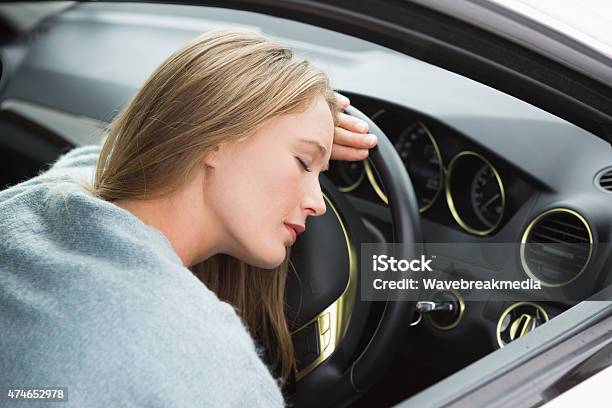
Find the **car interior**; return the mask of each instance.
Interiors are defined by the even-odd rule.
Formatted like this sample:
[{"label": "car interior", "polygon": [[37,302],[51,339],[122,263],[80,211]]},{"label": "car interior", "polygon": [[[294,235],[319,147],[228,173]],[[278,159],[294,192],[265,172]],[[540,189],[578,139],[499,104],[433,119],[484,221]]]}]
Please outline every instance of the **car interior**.
[{"label": "car interior", "polygon": [[[451,312],[410,312],[408,320],[392,322],[399,332],[387,334],[397,343],[392,356],[377,353],[375,361],[388,361],[380,368],[363,370],[365,392],[333,402],[355,406],[391,406],[439,382],[570,309],[573,305],[612,284],[607,266],[610,255],[605,244],[611,235],[612,153],[609,143],[583,128],[493,87],[364,39],[280,17],[249,11],[200,6],[124,3],[83,3],[59,2],[50,6],[0,7],[0,65],[0,185],[5,188],[36,175],[70,148],[99,142],[110,121],[163,59],[191,38],[210,29],[226,26],[252,28],[291,46],[296,53],[324,69],[336,90],[350,98],[354,115],[363,114],[384,133],[401,162],[401,169],[390,165],[389,153],[359,162],[334,161],[321,178],[330,211],[309,230],[310,236],[297,243],[292,265],[297,276],[307,269],[314,286],[310,300],[302,279],[288,281],[288,308],[298,365],[292,390],[297,406],[315,401],[312,391],[334,381],[379,332],[387,303],[361,301],[354,273],[362,242],[394,242],[398,237],[397,216],[409,219],[422,243],[537,244],[524,253],[510,255],[504,266],[464,257],[452,259],[455,273],[485,277],[509,267],[544,284],[578,292],[566,300],[478,301],[466,302],[457,290],[440,295],[455,306]],[[394,200],[406,179],[413,189],[412,208]],[[306,259],[312,253],[331,254],[320,260]],[[545,244],[553,244],[564,250],[548,251]],[[339,278],[330,285],[327,278],[335,273]],[[33,18],[27,22],[18,12]],[[389,180],[402,171],[395,183]]]}]

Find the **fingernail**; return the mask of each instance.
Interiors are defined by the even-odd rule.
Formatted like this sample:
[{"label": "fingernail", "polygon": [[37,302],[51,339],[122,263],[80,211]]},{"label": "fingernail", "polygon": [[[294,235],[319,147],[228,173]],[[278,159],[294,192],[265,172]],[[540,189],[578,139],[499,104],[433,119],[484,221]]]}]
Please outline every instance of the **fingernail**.
[{"label": "fingernail", "polygon": [[366,143],[371,146],[374,146],[377,142],[377,137],[373,134],[368,134],[365,138]]},{"label": "fingernail", "polygon": [[356,126],[359,131],[364,132],[367,130],[367,124],[365,122],[361,122],[356,125]]}]

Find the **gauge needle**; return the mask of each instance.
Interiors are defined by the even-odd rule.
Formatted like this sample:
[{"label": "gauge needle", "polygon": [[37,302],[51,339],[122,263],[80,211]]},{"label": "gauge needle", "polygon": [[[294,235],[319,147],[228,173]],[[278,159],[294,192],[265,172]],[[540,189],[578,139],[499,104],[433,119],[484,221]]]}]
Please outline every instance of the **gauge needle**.
[{"label": "gauge needle", "polygon": [[479,210],[483,210],[487,207],[499,197],[501,195],[498,193],[496,194],[481,206],[480,205]]}]

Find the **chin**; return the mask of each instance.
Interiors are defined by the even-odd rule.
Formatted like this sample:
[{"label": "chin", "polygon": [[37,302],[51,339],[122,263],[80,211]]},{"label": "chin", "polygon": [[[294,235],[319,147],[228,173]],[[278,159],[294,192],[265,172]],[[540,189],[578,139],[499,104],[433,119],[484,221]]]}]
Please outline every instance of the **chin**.
[{"label": "chin", "polygon": [[283,246],[281,246],[280,250],[269,251],[264,257],[259,257],[255,259],[254,258],[254,262],[248,262],[253,266],[266,269],[272,269],[277,267],[282,264],[286,256],[286,248]]}]

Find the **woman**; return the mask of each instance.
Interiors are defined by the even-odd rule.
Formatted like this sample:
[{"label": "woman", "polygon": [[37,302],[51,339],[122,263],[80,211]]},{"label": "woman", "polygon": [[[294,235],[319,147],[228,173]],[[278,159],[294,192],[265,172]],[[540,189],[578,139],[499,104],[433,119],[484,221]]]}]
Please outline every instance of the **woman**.
[{"label": "woman", "polygon": [[[65,387],[70,406],[241,406],[283,406],[281,389],[293,370],[293,351],[282,304],[290,245],[305,228],[307,218],[326,212],[318,178],[331,159],[362,160],[376,141],[363,122],[339,112],[349,101],[333,92],[325,74],[305,60],[294,58],[290,49],[253,32],[242,30],[214,30],[192,40],[165,60],[110,125],[103,146],[77,148],[60,158],[49,171],[0,193],[0,230],[5,238],[0,247],[2,266],[0,273],[0,362],[0,387]],[[91,184],[75,182],[96,163],[95,176]]]}]

